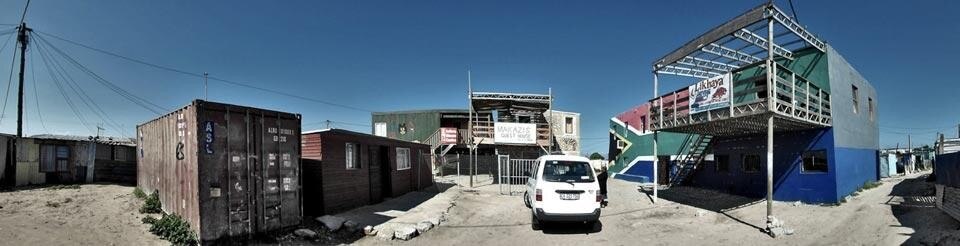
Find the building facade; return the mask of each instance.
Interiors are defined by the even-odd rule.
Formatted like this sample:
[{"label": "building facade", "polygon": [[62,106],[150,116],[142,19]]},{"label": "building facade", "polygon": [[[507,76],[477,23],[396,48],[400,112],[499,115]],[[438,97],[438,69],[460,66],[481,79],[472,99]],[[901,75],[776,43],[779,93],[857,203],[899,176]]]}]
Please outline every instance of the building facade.
[{"label": "building facade", "polygon": [[693,185],[753,197],[765,196],[770,186],[772,199],[813,203],[836,203],[868,182],[875,182],[879,176],[879,132],[877,122],[877,92],[833,47],[814,36],[771,3],[764,3],[708,31],[654,62],[654,85],[662,74],[693,78],[699,82],[660,94],[647,103],[611,119],[611,151],[617,173],[637,176],[640,180],[651,180],[653,168],[641,168],[658,159],[657,183],[670,185]]},{"label": "building facade", "polygon": [[381,202],[388,198],[397,197],[412,191],[422,190],[433,185],[433,178],[431,170],[428,145],[338,129],[303,132],[302,147],[303,153],[304,201],[305,214],[316,216],[343,211],[362,206]]},{"label": "building facade", "polygon": [[[123,184],[135,184],[137,176],[136,170],[135,146],[133,141],[129,139],[106,137],[99,138],[79,136],[42,134],[19,139],[10,136],[5,142],[8,146],[16,140],[17,159],[1,171],[0,177],[13,180],[1,182],[14,186],[103,182]],[[9,152],[6,156],[5,161],[10,160]],[[6,150],[11,148],[2,148]]]}]

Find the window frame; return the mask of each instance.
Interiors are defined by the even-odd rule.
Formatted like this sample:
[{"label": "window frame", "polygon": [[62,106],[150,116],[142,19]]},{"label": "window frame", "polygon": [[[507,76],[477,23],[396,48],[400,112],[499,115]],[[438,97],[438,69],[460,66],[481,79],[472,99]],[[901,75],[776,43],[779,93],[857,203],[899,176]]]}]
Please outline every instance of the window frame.
[{"label": "window frame", "polygon": [[[762,161],[759,154],[742,154],[741,157],[741,168],[744,174],[745,173],[758,173],[761,171],[762,167]],[[755,170],[751,170],[747,168],[747,161],[748,157],[756,157],[756,166]]]},{"label": "window frame", "polygon": [[385,122],[375,122],[374,125],[374,135],[379,136],[386,137],[387,135],[387,123]]},{"label": "window frame", "polygon": [[345,163],[345,168],[348,170],[357,170],[361,169],[359,161],[359,154],[358,152],[359,148],[357,144],[350,142],[346,142],[344,151],[345,157],[344,159]]},{"label": "window frame", "polygon": [[854,114],[858,114],[859,112],[859,88],[855,85],[851,85],[852,87],[852,94],[853,112]]},{"label": "window frame", "polygon": [[[824,149],[819,149],[815,150],[810,150],[804,151],[801,155],[801,173],[806,174],[824,174],[829,173],[829,161],[827,157],[827,151]],[[812,160],[816,160],[815,154],[822,153],[824,162],[823,165],[825,170],[808,170],[806,161],[809,156]],[[812,161],[815,167],[818,162]]]},{"label": "window frame", "polygon": [[410,150],[409,148],[400,147],[396,147],[395,151],[396,163],[396,171],[408,170],[412,167],[411,163]]},{"label": "window frame", "polygon": [[570,116],[566,116],[565,118],[564,125],[564,133],[567,134],[571,134],[569,135],[575,134],[574,130],[574,126],[575,122],[574,117]]}]

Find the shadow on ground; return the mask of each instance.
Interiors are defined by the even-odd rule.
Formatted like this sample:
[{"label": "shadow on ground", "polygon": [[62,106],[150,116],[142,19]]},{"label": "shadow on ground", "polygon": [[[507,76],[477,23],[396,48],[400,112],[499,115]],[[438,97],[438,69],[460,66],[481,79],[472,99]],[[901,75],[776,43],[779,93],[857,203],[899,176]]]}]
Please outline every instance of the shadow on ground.
[{"label": "shadow on ground", "polygon": [[901,225],[889,225],[893,227],[906,227],[912,229],[914,233],[903,233],[911,237],[903,244],[908,245],[960,245],[960,223],[936,207],[935,188],[934,184],[926,181],[927,175],[907,179],[894,186],[890,194],[891,198],[886,204],[890,205],[893,214]]},{"label": "shadow on ground", "polygon": [[[251,240],[238,242],[248,245],[332,245],[351,244],[365,237],[362,230],[365,225],[376,226],[382,224],[416,207],[456,185],[451,183],[436,182],[434,186],[420,191],[411,192],[398,197],[388,199],[383,202],[362,207],[336,214],[336,216],[355,222],[359,225],[359,230],[353,231],[342,229],[332,232],[328,231],[315,217],[305,216],[301,225],[271,234],[261,235]],[[294,231],[303,228],[317,232],[317,236],[311,240],[297,236]],[[233,244],[233,240],[226,243]]]},{"label": "shadow on ground", "polygon": [[[754,198],[730,194],[712,190],[688,186],[675,186],[668,189],[658,191],[658,197],[663,199],[682,204],[720,213],[733,210],[765,201],[761,198]],[[643,191],[651,195],[653,194],[648,191]]]},{"label": "shadow on ground", "polygon": [[552,223],[541,222],[540,227],[541,232],[545,234],[583,234],[598,233],[602,230],[603,226],[602,222],[598,221],[598,222],[592,224],[579,222],[561,223],[556,222]]}]

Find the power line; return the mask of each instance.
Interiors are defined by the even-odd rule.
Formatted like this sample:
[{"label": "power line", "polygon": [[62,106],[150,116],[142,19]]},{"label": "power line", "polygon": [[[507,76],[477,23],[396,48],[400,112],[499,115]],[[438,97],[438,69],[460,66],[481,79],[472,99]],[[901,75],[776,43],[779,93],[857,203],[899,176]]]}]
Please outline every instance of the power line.
[{"label": "power line", "polygon": [[44,43],[65,58],[71,63],[85,73],[90,76],[96,81],[130,101],[156,114],[160,115],[169,110],[150,101],[135,95],[108,81],[80,63],[75,59],[53,45],[44,38],[38,35],[40,41]]},{"label": "power line", "polygon": [[40,99],[37,87],[37,82],[35,78],[36,77],[35,72],[35,65],[34,60],[36,59],[31,59],[31,65],[30,63],[31,73],[31,77],[33,84],[34,92],[35,96],[36,112],[41,125],[45,133],[50,134],[50,132],[46,126],[42,115],[39,101]]},{"label": "power line", "polygon": [[[93,98],[89,96],[70,74],[67,71],[60,62],[53,55],[48,55],[52,59],[52,63],[58,71],[66,84],[80,99],[82,103],[86,105],[101,121],[106,124],[123,137],[126,137],[122,130],[120,124],[110,118],[108,113],[99,106]],[[43,45],[42,43],[38,47]]]},{"label": "power line", "polygon": [[24,23],[25,18],[27,11],[28,8],[31,1],[29,0],[27,0],[26,4],[24,8],[23,13],[21,17],[21,19],[19,23],[22,24]]},{"label": "power line", "polygon": [[791,12],[793,13],[793,19],[799,24],[800,22],[797,16],[797,14],[795,10],[794,5],[792,0],[788,0],[790,8],[791,8]]},{"label": "power line", "polygon": [[40,46],[37,46],[37,50],[41,57],[41,61],[43,62],[49,75],[57,88],[57,90],[61,95],[68,106],[71,110],[77,117],[77,118],[84,127],[90,130],[89,125],[86,120],[79,111],[68,95],[63,88],[57,76],[56,72],[49,63],[49,58],[48,60],[47,55]]},{"label": "power line", "polygon": [[14,70],[15,63],[18,56],[16,51],[14,51],[13,54],[13,60],[11,61],[10,72],[8,77],[8,81],[5,94],[4,93],[3,106],[1,110],[0,108],[0,124],[2,124],[3,119],[6,118],[5,112],[7,107],[7,104],[9,99],[10,89],[12,85],[12,81]]},{"label": "power line", "polygon": [[[202,78],[204,77],[202,73],[189,72],[184,70],[152,63],[138,59],[125,56],[112,52],[97,48],[74,41],[48,33],[40,31],[35,31],[44,35],[75,45],[105,54],[129,61],[171,72]],[[246,88],[259,90],[285,96],[332,106],[359,111],[368,112],[373,112],[373,110],[341,104],[293,94],[257,86],[247,83],[224,79],[219,77],[207,76],[208,79]]]}]

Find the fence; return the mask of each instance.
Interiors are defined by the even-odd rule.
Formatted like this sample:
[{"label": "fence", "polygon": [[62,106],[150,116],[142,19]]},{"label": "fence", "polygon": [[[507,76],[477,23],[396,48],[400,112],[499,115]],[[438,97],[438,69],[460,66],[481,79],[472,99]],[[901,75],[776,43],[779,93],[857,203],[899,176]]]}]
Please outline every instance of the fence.
[{"label": "fence", "polygon": [[[441,163],[436,171],[440,173],[439,177],[444,177],[441,179],[463,186],[469,186],[470,182],[471,169],[470,162],[471,155],[448,154],[442,157],[438,157],[437,163]],[[481,155],[476,156],[475,163],[476,172],[474,172],[473,181],[474,187],[490,185],[495,183],[495,176],[497,173],[497,157],[493,155]]]},{"label": "fence", "polygon": [[533,173],[533,171],[536,166],[536,160],[532,159],[510,159],[508,155],[500,155],[498,158],[498,169],[497,182],[499,186],[500,195],[519,195],[525,192],[528,174]]}]

